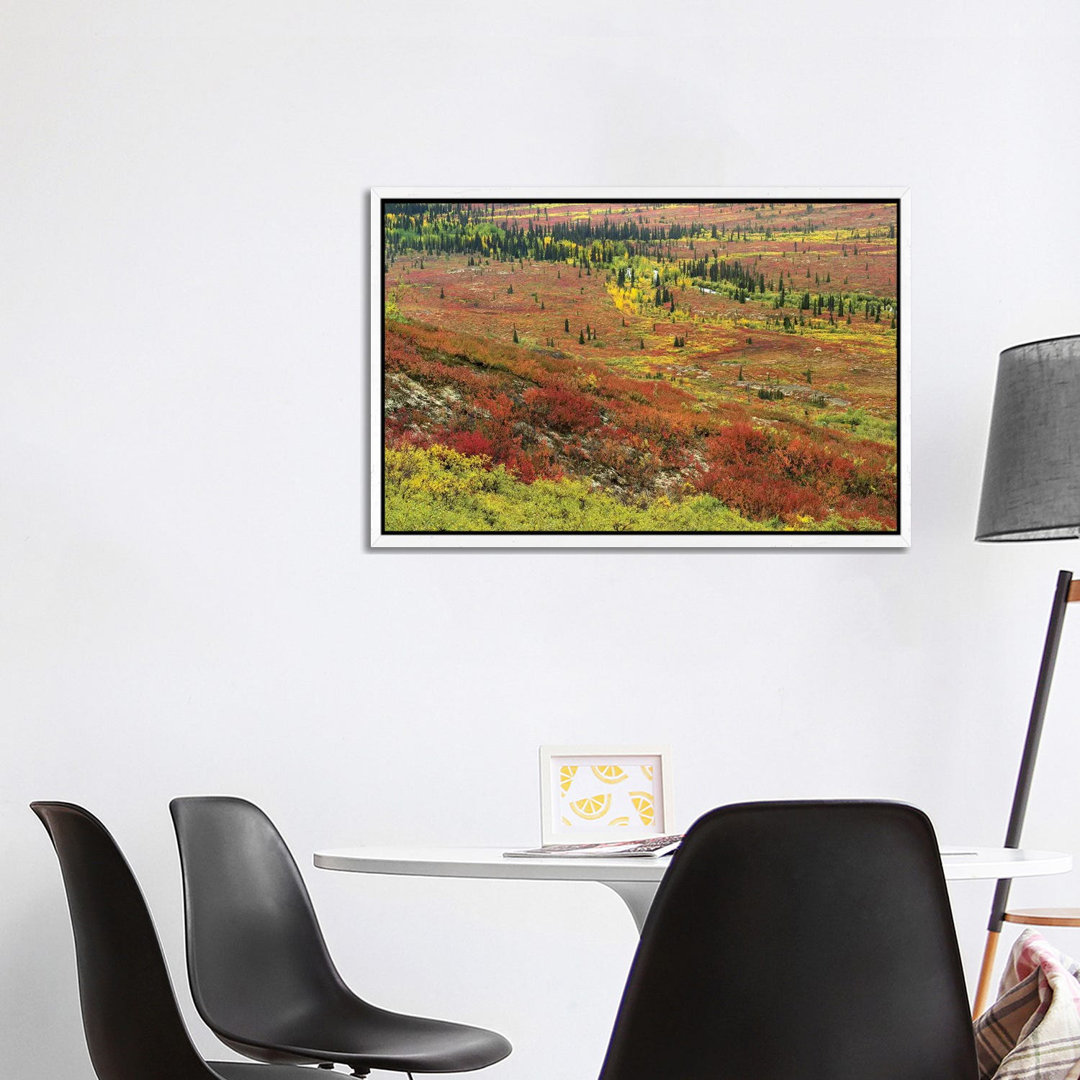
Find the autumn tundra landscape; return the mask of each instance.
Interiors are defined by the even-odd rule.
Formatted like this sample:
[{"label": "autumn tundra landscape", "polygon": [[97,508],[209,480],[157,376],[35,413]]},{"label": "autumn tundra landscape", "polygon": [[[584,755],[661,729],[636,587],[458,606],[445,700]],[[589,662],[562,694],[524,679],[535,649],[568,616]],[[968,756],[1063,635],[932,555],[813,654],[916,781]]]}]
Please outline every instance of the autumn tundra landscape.
[{"label": "autumn tundra landscape", "polygon": [[898,524],[898,205],[895,201],[753,202],[435,202],[409,201],[382,203],[382,315],[383,531],[387,533],[598,533],[897,532]]}]

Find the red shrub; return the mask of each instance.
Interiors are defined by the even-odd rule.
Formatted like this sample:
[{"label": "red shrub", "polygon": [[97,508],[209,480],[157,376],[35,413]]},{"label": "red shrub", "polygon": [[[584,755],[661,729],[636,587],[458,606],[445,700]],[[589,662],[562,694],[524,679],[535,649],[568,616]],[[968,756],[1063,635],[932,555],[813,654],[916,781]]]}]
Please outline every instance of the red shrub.
[{"label": "red shrub", "polygon": [[566,433],[587,431],[600,425],[601,419],[599,408],[593,398],[576,391],[555,387],[541,387],[526,390],[522,398],[540,424],[544,424],[556,431]]},{"label": "red shrub", "polygon": [[775,439],[771,430],[755,428],[748,423],[742,422],[732,424],[722,428],[717,434],[706,440],[706,451],[710,464],[723,464],[727,465],[759,463],[769,455],[774,445]]},{"label": "red shrub", "polygon": [[464,455],[471,456],[484,456],[490,459],[494,459],[494,449],[490,440],[485,435],[478,431],[463,430],[446,432],[438,437],[437,441]]},{"label": "red shrub", "polygon": [[737,465],[733,466],[714,466],[699,477],[696,483],[698,489],[713,495],[732,509],[754,520],[762,520],[775,517],[785,522],[791,522],[798,516],[808,516],[819,519],[827,515],[828,507],[818,493],[759,467]]}]

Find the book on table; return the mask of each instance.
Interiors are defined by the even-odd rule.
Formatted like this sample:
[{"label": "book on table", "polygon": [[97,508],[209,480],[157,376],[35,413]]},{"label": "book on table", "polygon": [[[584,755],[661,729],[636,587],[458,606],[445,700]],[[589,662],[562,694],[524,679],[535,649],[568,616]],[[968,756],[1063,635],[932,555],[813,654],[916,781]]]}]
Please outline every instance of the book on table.
[{"label": "book on table", "polygon": [[502,853],[506,858],[539,858],[592,857],[658,857],[673,854],[683,839],[681,834],[650,837],[626,841],[613,841],[565,844],[550,844],[535,848],[512,850]]}]

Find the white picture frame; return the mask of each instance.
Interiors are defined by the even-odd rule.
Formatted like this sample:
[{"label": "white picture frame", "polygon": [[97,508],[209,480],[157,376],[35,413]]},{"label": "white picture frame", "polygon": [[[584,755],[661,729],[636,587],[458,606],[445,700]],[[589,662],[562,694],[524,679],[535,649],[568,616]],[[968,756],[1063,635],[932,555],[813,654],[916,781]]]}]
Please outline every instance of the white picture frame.
[{"label": "white picture frame", "polygon": [[[798,547],[803,548],[901,548],[911,546],[910,308],[910,262],[911,218],[909,190],[895,187],[829,188],[469,188],[388,187],[371,190],[371,304],[370,543],[372,548],[637,549]],[[506,525],[445,527],[436,524],[404,525],[388,515],[386,448],[387,444],[385,381],[386,282],[385,204],[411,201],[480,203],[636,203],[743,202],[817,204],[855,202],[878,202],[895,204],[895,353],[896,357],[895,450],[889,474],[895,477],[895,527],[869,532],[850,526],[832,531],[815,531],[791,510],[789,523],[758,532],[742,526],[711,531],[678,531],[686,526],[658,531],[622,531],[618,522],[590,532],[585,525],[564,531],[520,529]],[[746,402],[762,391],[761,381],[771,378],[747,367]],[[828,286],[821,284],[819,298],[812,275],[806,287],[813,291],[815,308]],[[756,411],[765,413],[778,403],[753,399]],[[843,417],[835,426],[836,432],[856,432]],[[809,375],[801,392],[816,389]],[[792,279],[788,294],[804,285]],[[483,453],[475,448],[459,448],[460,453]],[[847,404],[858,412],[857,395]],[[434,409],[443,408],[428,394]],[[756,304],[766,306],[764,292]],[[799,381],[788,373],[785,382]],[[846,406],[834,406],[840,416]],[[684,387],[694,386],[688,375]]]},{"label": "white picture frame", "polygon": [[663,746],[585,746],[540,746],[541,844],[633,840],[675,832],[670,783],[670,749]]}]

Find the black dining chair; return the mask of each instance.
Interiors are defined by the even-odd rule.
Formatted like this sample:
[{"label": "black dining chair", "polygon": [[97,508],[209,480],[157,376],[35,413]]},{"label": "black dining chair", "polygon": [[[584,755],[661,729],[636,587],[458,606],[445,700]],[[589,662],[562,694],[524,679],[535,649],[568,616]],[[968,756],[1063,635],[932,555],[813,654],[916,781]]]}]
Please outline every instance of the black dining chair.
[{"label": "black dining chair", "polygon": [[[310,1080],[310,1072],[291,1066],[205,1061],[193,1045],[181,1017],[152,920],[134,875],[110,834],[92,814],[77,805],[57,802],[36,802],[30,805],[50,835],[61,866],[74,935],[82,1015],[91,1061],[99,1080]],[[43,1070],[37,1064],[23,1071],[26,1076]]]},{"label": "black dining chair", "polygon": [[913,807],[885,802],[779,802],[726,806],[707,813],[690,829],[664,877],[646,921],[599,1080],[976,1080],[978,1071],[964,979],[938,847],[929,819]]},{"label": "black dining chair", "polygon": [[383,1010],[357,997],[343,981],[330,958],[303,879],[283,839],[266,815],[252,803],[233,797],[176,798],[170,804],[180,851],[184,888],[189,982],[196,1008],[203,1019],[226,1045],[256,1060],[301,1063],[338,1063],[363,1076],[372,1069],[417,1073],[462,1072],[484,1068],[508,1056],[512,1045],[499,1034],[482,1028]]}]

